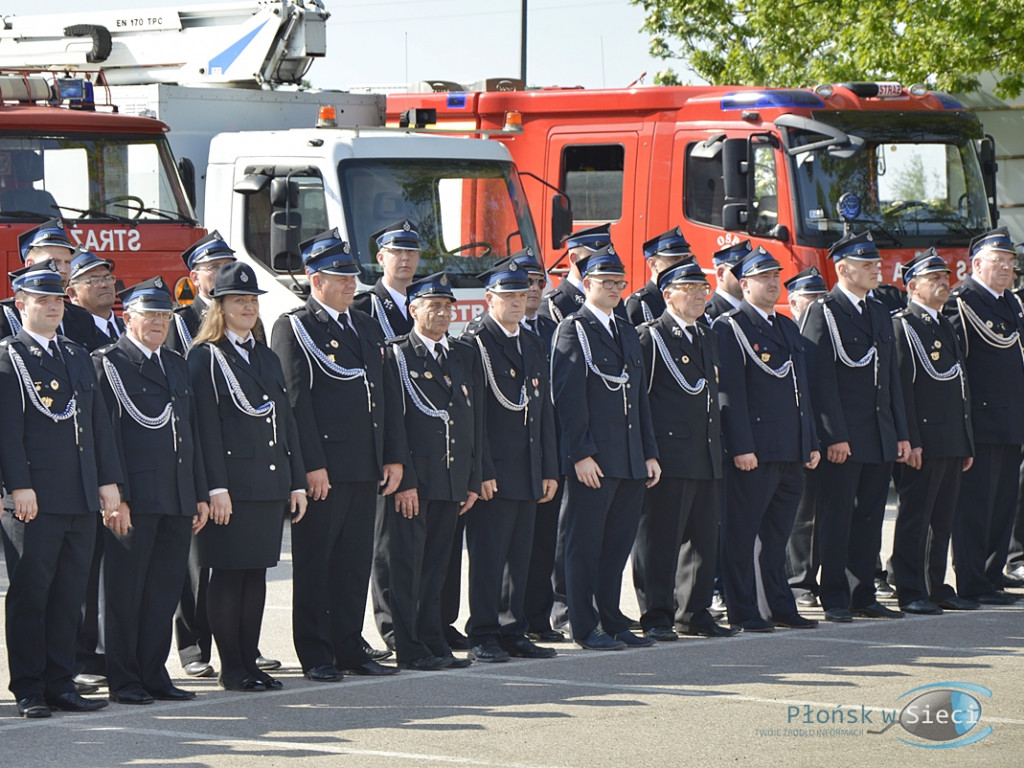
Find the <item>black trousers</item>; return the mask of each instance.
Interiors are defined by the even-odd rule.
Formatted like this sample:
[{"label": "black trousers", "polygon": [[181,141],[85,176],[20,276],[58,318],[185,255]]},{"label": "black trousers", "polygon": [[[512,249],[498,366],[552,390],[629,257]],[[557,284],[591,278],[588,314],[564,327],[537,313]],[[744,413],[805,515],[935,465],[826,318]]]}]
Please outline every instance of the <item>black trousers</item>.
[{"label": "black trousers", "polygon": [[794,462],[764,462],[751,471],[741,471],[727,464],[724,481],[729,484],[727,503],[721,525],[723,582],[730,623],[735,624],[760,618],[756,588],[754,549],[757,538],[761,543],[761,551],[757,563],[771,616],[786,617],[796,614],[795,601],[785,574],[785,549],[802,492],[803,474],[801,464]]},{"label": "black trousers", "polygon": [[891,568],[901,606],[917,600],[930,599],[939,602],[953,595],[952,589],[944,584],[951,529],[961,482],[963,458],[945,458],[925,459],[920,470],[905,466],[901,467],[898,487],[899,503],[894,535]]},{"label": "black trousers", "polygon": [[1013,528],[1007,558],[1007,568],[1016,568],[1024,564],[1024,461],[1020,467],[1020,479]]},{"label": "black trousers", "polygon": [[182,667],[193,662],[209,662],[211,658],[212,642],[212,633],[209,626],[206,603],[210,572],[208,568],[200,567],[197,548],[194,536],[191,541],[184,583],[174,618],[174,625],[176,645]]},{"label": "black trousers", "polygon": [[29,523],[20,522],[10,510],[4,510],[0,522],[10,582],[5,601],[5,625],[10,681],[9,689],[18,700],[31,695],[56,695],[74,691],[75,642],[96,535],[96,513],[62,515],[41,513]]},{"label": "black trousers", "polygon": [[418,515],[408,519],[395,511],[393,501],[388,496],[388,509],[385,523],[388,529],[390,586],[390,602],[397,661],[406,662],[430,655],[444,656],[451,652],[444,636],[441,614],[441,596],[454,539],[459,506],[458,502],[427,500],[420,497]]},{"label": "black trousers", "polygon": [[375,508],[373,553],[370,588],[370,592],[375,622],[379,634],[389,648],[394,649],[394,638],[393,623],[390,605],[389,530],[387,524],[389,508],[393,512],[393,508],[389,507],[386,497],[377,495]]},{"label": "black trousers", "polygon": [[818,470],[804,469],[804,488],[798,507],[791,534],[786,547],[786,571],[789,584],[796,597],[808,593],[817,595],[818,591],[817,577],[819,565],[816,526],[819,491]]},{"label": "black trousers", "polygon": [[105,666],[104,597],[101,581],[102,564],[105,543],[104,528],[101,516],[96,515],[96,538],[86,586],[85,598],[81,607],[81,616],[76,643],[76,658],[75,673],[103,675]]},{"label": "black trousers", "polygon": [[[553,579],[559,515],[563,495],[564,481],[551,501],[537,505],[534,523],[534,529],[524,599],[523,611],[527,622],[527,632],[541,632],[551,629],[551,614],[554,603]],[[502,613],[510,613],[510,587],[507,568],[502,593]]]},{"label": "black trousers", "polygon": [[293,578],[293,641],[303,670],[333,664],[342,669],[356,668],[369,660],[363,648],[361,632],[365,613],[367,589],[373,560],[373,538],[377,482],[372,480],[360,482],[334,482],[325,500],[310,501],[304,519],[292,527]]},{"label": "black trousers", "polygon": [[982,444],[975,444],[974,464],[963,476],[952,531],[953,557],[958,593],[961,597],[970,598],[1002,589],[1002,572],[1005,565],[1016,508],[1016,499],[1019,480],[1020,446],[1015,444]]},{"label": "black trousers", "polygon": [[104,632],[106,652],[106,673],[110,691],[118,691],[133,682],[149,690],[163,689],[173,684],[165,666],[171,643],[173,617],[185,576],[191,539],[192,516],[133,514],[131,530],[121,537],[104,528],[103,588],[104,604]]},{"label": "black trousers", "polygon": [[565,520],[565,572],[569,620],[574,639],[582,640],[599,625],[608,634],[613,635],[628,629],[629,623],[620,608],[622,574],[636,535],[645,489],[645,480],[601,478],[601,488],[591,489],[572,477],[567,480],[564,512]]},{"label": "black trousers", "polygon": [[881,542],[881,532],[891,475],[891,462],[870,464],[847,461],[842,464],[835,464],[823,459],[817,470],[820,474],[820,501],[818,523],[819,556],[821,564],[820,597],[823,608],[860,608],[876,602],[874,579]]},{"label": "black trousers", "polygon": [[688,625],[712,620],[707,610],[711,603],[717,558],[719,510],[719,481],[663,477],[657,485],[647,490],[632,555],[633,578],[641,613],[640,622],[646,631],[654,627],[670,627],[677,621]]},{"label": "black trousers", "polygon": [[[537,503],[528,501],[493,498],[489,501],[479,500],[464,516],[469,565],[469,596],[470,616],[465,630],[475,646],[486,639],[513,640],[524,636],[528,627],[523,607],[524,603]],[[506,613],[502,613],[502,592],[504,577],[508,573],[509,603]]]},{"label": "black trousers", "polygon": [[566,489],[568,484],[568,477],[562,477],[560,495],[561,499],[556,524],[556,532],[554,562],[551,578],[552,596],[552,607],[550,615],[551,626],[559,631],[569,627],[569,617],[566,593],[565,562],[565,511],[567,499]]},{"label": "black trousers", "polygon": [[440,599],[441,619],[444,627],[454,627],[459,615],[461,604],[462,566],[462,557],[465,546],[465,535],[466,519],[462,516],[458,516],[456,523],[456,527]]}]

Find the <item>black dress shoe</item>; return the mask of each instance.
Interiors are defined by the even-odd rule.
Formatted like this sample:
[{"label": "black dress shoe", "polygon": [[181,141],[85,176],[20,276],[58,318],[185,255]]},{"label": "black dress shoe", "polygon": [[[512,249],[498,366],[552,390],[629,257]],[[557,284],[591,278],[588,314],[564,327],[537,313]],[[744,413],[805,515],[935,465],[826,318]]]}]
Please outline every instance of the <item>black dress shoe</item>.
[{"label": "black dress shoe", "polygon": [[281,667],[281,662],[275,659],[264,657],[263,655],[259,655],[255,661],[257,668],[266,671],[277,669]]},{"label": "black dress shoe", "polygon": [[53,696],[45,696],[44,700],[51,710],[55,710],[67,712],[87,712],[99,710],[108,706],[108,701],[100,699],[87,699],[75,692],[66,692]]},{"label": "black dress shoe", "polygon": [[246,677],[239,680],[230,680],[223,677],[223,675],[218,678],[218,682],[224,690],[243,692],[262,692],[268,690],[262,681],[253,677]]},{"label": "black dress shoe", "polygon": [[370,660],[378,662],[392,656],[394,652],[389,649],[376,649],[365,643],[362,648]]},{"label": "black dress shoe", "polygon": [[267,690],[280,690],[284,688],[283,684],[280,680],[269,675],[261,670],[259,674],[253,677],[261,682]]},{"label": "black dress shoe", "polygon": [[658,642],[669,642],[678,640],[678,635],[671,627],[661,626],[655,626],[645,631],[645,636]]},{"label": "black dress shoe", "polygon": [[811,593],[804,593],[795,598],[796,604],[802,607],[814,607],[818,606],[818,601],[817,596]]},{"label": "black dress shoe", "polygon": [[320,665],[304,671],[304,675],[308,680],[316,682],[340,682],[343,678],[343,674],[332,665]]},{"label": "black dress shoe", "polygon": [[622,650],[626,648],[625,643],[612,637],[600,629],[596,628],[585,637],[575,641],[583,648],[589,650]]},{"label": "black dress shoe", "polygon": [[210,663],[202,661],[194,661],[184,665],[183,670],[186,675],[194,677],[209,677],[214,675],[215,671]]},{"label": "black dress shoe", "polygon": [[976,610],[980,608],[981,604],[977,601],[971,600],[954,595],[938,602],[937,606],[945,610]]},{"label": "black dress shoe", "polygon": [[471,647],[468,653],[469,658],[475,661],[486,663],[501,663],[510,661],[510,655],[504,650],[500,646],[494,639],[488,638],[480,643]]},{"label": "black dress shoe", "polygon": [[139,705],[146,705],[154,703],[154,697],[149,694],[142,686],[136,683],[132,683],[116,691],[110,691],[109,696],[110,701],[124,704]]},{"label": "black dress shoe", "polygon": [[971,599],[983,605],[1010,605],[1017,602],[1018,596],[1001,591],[994,591],[975,596]]},{"label": "black dress shoe", "polygon": [[777,627],[792,629],[810,629],[818,627],[818,621],[807,618],[798,614],[792,614],[794,615],[781,617],[771,616],[771,622]]},{"label": "black dress shoe", "polygon": [[20,716],[34,719],[51,717],[51,711],[43,696],[39,695],[31,695],[17,700],[18,711]]},{"label": "black dress shoe", "polygon": [[649,647],[653,647],[656,643],[655,639],[648,637],[641,637],[633,633],[630,629],[626,629],[613,636],[617,640],[624,643],[628,647],[638,648]]},{"label": "black dress shoe", "polygon": [[850,610],[846,608],[829,608],[824,611],[824,617],[827,621],[839,623],[847,623],[852,622],[853,616]]},{"label": "black dress shoe", "polygon": [[944,612],[939,606],[926,599],[920,599],[900,606],[902,611],[906,613],[925,615],[940,615]]},{"label": "black dress shoe", "polygon": [[890,609],[876,602],[868,605],[850,609],[851,615],[856,616],[869,618],[892,619],[904,618],[904,615],[902,611]]},{"label": "black dress shoe", "polygon": [[536,632],[529,632],[525,634],[529,640],[549,643],[554,642],[565,642],[566,638],[564,634],[554,629],[546,629]]},{"label": "black dress shoe", "polygon": [[444,658],[432,655],[406,661],[398,660],[398,667],[401,669],[406,669],[422,671],[437,671],[447,668],[446,659]]},{"label": "black dress shoe", "polygon": [[761,618],[756,619],[752,619],[740,622],[733,623],[732,627],[746,633],[771,633],[775,629],[772,623]]},{"label": "black dress shoe", "polygon": [[443,630],[444,637],[450,649],[455,650],[469,650],[471,646],[470,642],[466,636],[453,627],[449,626]]},{"label": "black dress shoe", "polygon": [[181,689],[171,684],[166,687],[158,689],[145,689],[154,699],[164,701],[181,701],[190,700],[196,698],[196,693],[192,691]]},{"label": "black dress shoe", "polygon": [[1016,576],[1005,573],[1001,575],[1001,582],[1004,589],[1010,588],[1015,589],[1024,587],[1024,580]]},{"label": "black dress shoe", "polygon": [[357,667],[345,669],[344,673],[361,676],[389,676],[397,673],[398,669],[395,667],[382,665],[373,660],[369,660],[363,664]]},{"label": "black dress shoe", "polygon": [[474,661],[470,658],[462,658],[456,657],[450,653],[445,656],[441,657],[444,664],[444,669],[463,669],[471,666]]},{"label": "black dress shoe", "polygon": [[676,629],[679,634],[690,636],[698,636],[710,638],[715,638],[732,637],[738,635],[740,631],[736,628],[723,626],[714,622],[704,624],[676,624]]},{"label": "black dress shoe", "polygon": [[506,641],[502,643],[503,649],[512,657],[533,659],[544,658],[551,658],[557,656],[557,652],[553,649],[540,647],[536,645],[528,638],[524,636],[512,641]]}]

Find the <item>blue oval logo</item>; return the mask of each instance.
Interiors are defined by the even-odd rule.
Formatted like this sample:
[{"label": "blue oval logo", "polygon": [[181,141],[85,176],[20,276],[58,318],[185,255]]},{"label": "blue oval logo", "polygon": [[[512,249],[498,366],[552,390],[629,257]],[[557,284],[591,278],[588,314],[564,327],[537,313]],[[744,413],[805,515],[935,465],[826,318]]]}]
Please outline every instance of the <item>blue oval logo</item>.
[{"label": "blue oval logo", "polygon": [[909,734],[928,743],[922,743],[901,739],[905,743],[920,747],[940,749],[962,746],[980,741],[992,732],[992,726],[978,727],[982,711],[981,702],[972,693],[991,699],[992,692],[983,687],[965,683],[939,683],[914,689],[903,694],[900,698],[925,690],[904,706],[900,713],[898,723]]}]

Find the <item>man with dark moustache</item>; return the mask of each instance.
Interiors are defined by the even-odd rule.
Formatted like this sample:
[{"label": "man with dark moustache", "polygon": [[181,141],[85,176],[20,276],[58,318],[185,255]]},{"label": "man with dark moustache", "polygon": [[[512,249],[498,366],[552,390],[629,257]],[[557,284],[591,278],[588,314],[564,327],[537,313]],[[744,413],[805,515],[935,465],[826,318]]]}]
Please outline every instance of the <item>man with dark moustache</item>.
[{"label": "man with dark moustache", "polygon": [[398,375],[401,385],[409,450],[399,491],[389,497],[385,520],[389,553],[390,597],[396,654],[400,667],[426,671],[469,666],[470,659],[455,658],[444,634],[441,613],[441,593],[455,536],[457,518],[471,509],[479,496],[482,479],[483,408],[479,405],[483,384],[477,356],[469,344],[448,337],[454,298],[447,274],[435,273],[409,284],[409,310],[415,325],[408,335],[395,338],[387,347],[388,361]]}]

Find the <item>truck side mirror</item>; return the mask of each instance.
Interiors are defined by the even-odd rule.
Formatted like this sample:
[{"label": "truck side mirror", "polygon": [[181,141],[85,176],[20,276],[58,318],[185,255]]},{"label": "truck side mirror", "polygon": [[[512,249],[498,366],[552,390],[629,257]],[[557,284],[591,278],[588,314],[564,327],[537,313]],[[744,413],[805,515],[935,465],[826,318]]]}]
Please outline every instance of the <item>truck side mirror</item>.
[{"label": "truck side mirror", "polygon": [[572,233],[573,217],[571,202],[566,194],[557,193],[552,196],[551,226],[552,240],[552,249],[559,250],[565,240]]},{"label": "truck side mirror", "polygon": [[188,158],[183,157],[178,160],[177,165],[180,179],[181,179],[185,192],[190,204],[194,210],[196,203],[196,181],[195,168],[193,162]]},{"label": "truck side mirror", "polygon": [[271,180],[270,189],[270,203],[275,209],[280,208],[294,208],[298,206],[299,191],[298,184],[288,179],[280,177],[276,177]]},{"label": "truck side mirror", "polygon": [[299,250],[299,240],[302,222],[301,212],[276,210],[271,215],[270,244],[271,268],[277,272],[290,273],[301,271],[302,267],[302,262]]},{"label": "truck side mirror", "polygon": [[994,139],[991,135],[986,134],[984,138],[979,142],[978,151],[979,157],[992,226],[996,226],[999,216],[999,210],[997,202],[996,177],[998,166],[996,159],[996,151]]},{"label": "truck side mirror", "polygon": [[748,210],[746,204],[730,203],[723,206],[722,213],[722,225],[725,230],[730,231],[746,231],[748,228]]}]

